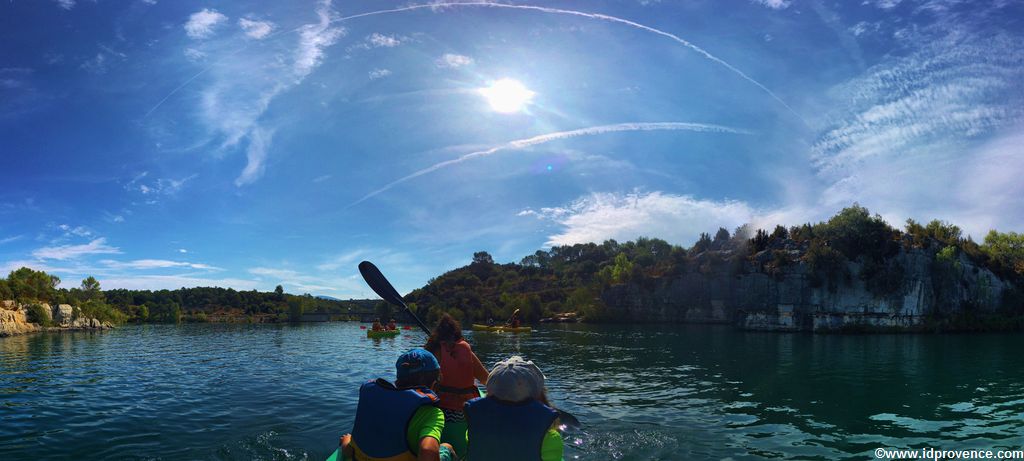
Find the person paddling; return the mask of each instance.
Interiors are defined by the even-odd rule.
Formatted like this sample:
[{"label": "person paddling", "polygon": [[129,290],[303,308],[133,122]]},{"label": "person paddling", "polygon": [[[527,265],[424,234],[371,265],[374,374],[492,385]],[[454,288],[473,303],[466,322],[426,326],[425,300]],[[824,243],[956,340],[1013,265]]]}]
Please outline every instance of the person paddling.
[{"label": "person paddling", "polygon": [[440,362],[441,376],[434,389],[440,398],[439,406],[445,417],[445,430],[440,441],[452,444],[458,453],[464,452],[466,427],[463,412],[464,403],[480,395],[475,383],[476,379],[482,384],[487,384],[488,372],[462,335],[461,324],[448,314],[443,314],[424,347],[434,354]]},{"label": "person paddling", "polygon": [[372,331],[382,331],[383,329],[380,319],[375,319],[372,325]]},{"label": "person paddling", "polygon": [[519,328],[521,325],[521,323],[518,315],[520,310],[516,309],[509,320],[508,325],[509,325],[513,328]]},{"label": "person paddling", "polygon": [[391,319],[388,324],[387,326],[387,330],[396,330],[397,328],[396,321],[395,319]]},{"label": "person paddling", "polygon": [[550,405],[546,395],[544,375],[534,363],[519,356],[514,356],[495,365],[487,380],[487,396],[469,401],[464,408],[468,429],[468,446],[463,460],[480,461],[562,461],[564,446],[561,436],[556,429],[558,413]]},{"label": "person paddling", "polygon": [[432,353],[418,347],[401,355],[396,362],[397,378],[394,384],[382,378],[363,384],[360,389],[355,421],[352,433],[343,435],[340,440],[341,451],[346,460],[369,461],[450,461],[456,458],[450,444],[439,443],[444,427],[444,417],[437,405],[439,399],[430,388],[436,381],[440,372],[440,366]]}]

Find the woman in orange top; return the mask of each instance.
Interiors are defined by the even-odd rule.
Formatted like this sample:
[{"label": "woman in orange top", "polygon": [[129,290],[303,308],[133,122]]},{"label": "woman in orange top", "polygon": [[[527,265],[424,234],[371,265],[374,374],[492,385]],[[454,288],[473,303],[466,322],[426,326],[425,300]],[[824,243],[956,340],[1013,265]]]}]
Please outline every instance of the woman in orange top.
[{"label": "woman in orange top", "polygon": [[463,407],[466,402],[480,396],[474,380],[485,386],[487,382],[488,372],[462,335],[460,323],[448,314],[444,314],[425,345],[425,349],[433,353],[440,363],[441,377],[433,389],[440,398],[438,405],[445,417],[445,426],[441,442],[451,443],[455,448],[456,453],[464,453],[466,442],[466,425]]}]

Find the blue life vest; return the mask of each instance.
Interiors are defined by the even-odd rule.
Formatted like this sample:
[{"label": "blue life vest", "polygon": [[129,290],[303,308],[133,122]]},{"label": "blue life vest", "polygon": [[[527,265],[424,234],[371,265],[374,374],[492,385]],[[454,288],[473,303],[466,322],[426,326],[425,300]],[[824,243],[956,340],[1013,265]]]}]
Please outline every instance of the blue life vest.
[{"label": "blue life vest", "polygon": [[557,417],[557,411],[534,400],[520,404],[506,403],[493,398],[477,398],[466,403],[464,410],[468,427],[468,459],[472,461],[541,461],[541,447],[544,437]]},{"label": "blue life vest", "polygon": [[423,387],[399,389],[383,378],[362,385],[359,392],[359,400],[352,435],[352,444],[355,450],[355,460],[415,461],[416,457],[408,444],[407,437],[408,424],[418,409],[426,405],[436,405],[438,398],[430,389]]}]

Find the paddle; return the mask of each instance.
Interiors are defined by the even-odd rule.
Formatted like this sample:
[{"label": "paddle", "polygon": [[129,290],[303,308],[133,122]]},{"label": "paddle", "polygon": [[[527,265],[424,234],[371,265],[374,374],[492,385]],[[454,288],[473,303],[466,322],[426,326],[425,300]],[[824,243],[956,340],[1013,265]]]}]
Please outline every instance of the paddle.
[{"label": "paddle", "polygon": [[511,326],[512,319],[520,312],[520,309],[516,308],[509,318],[505,323],[505,325],[510,326]]},{"label": "paddle", "polygon": [[388,302],[404,309],[418,324],[425,333],[429,336],[431,333],[429,329],[412,311],[404,302],[401,296],[384,276],[377,267],[368,261],[363,261],[358,266],[361,275],[374,292],[378,294],[381,298]]},{"label": "paddle", "polygon": [[[418,324],[425,333],[429,336],[431,332],[426,326],[404,302],[401,296],[390,283],[377,267],[369,261],[363,261],[358,266],[361,275],[374,292],[378,294],[384,300],[404,309]],[[559,415],[559,419],[564,426],[571,428],[578,428],[582,425],[577,418],[569,413],[559,409],[556,409]]]}]

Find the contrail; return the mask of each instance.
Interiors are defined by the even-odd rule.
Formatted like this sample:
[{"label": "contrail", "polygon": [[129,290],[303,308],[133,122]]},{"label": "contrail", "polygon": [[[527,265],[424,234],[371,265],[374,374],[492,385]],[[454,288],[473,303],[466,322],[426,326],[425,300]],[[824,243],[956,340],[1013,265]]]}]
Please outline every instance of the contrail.
[{"label": "contrail", "polygon": [[397,185],[431,172],[475,158],[488,156],[504,150],[516,150],[557,140],[615,132],[638,131],[687,131],[744,134],[752,134],[748,131],[719,125],[679,122],[641,123],[623,123],[590,127],[567,131],[555,132],[518,140],[511,141],[501,145],[484,150],[472,152],[453,159],[437,163],[396,180],[378,189],[373,191],[346,207],[349,208],[388,190]]},{"label": "contrail", "polygon": [[603,14],[530,5],[517,5],[486,2],[467,2],[463,3],[442,3],[410,6],[376,11],[347,16],[337,19],[343,21],[371,16],[398,13],[422,9],[430,9],[435,10],[450,7],[462,7],[466,6],[499,8],[534,11],[550,14],[570,15],[623,24],[668,38],[693,50],[710,60],[721,65],[757,87],[774,99],[805,124],[809,124],[800,114],[767,87],[730,64],[698,46],[674,34],[626,19]]},{"label": "contrail", "polygon": [[[516,5],[485,2],[467,2],[465,3],[442,3],[418,5],[368,12],[332,19],[330,23],[341,22],[365,17],[399,13],[423,9],[439,10],[444,8],[463,7],[486,7],[534,11],[550,14],[568,15],[623,24],[635,28],[653,33],[670,39],[693,50],[708,59],[724,67],[759,88],[779,103],[806,125],[810,125],[803,117],[777,95],[767,87],[730,64],[698,46],[676,35],[629,20],[604,14],[529,5]],[[209,69],[211,65],[188,79],[181,85],[173,90],[146,113],[144,119],[158,108],[168,99]],[[282,30],[271,35],[273,37],[287,31]],[[288,32],[296,32],[303,27],[299,27]]]}]

